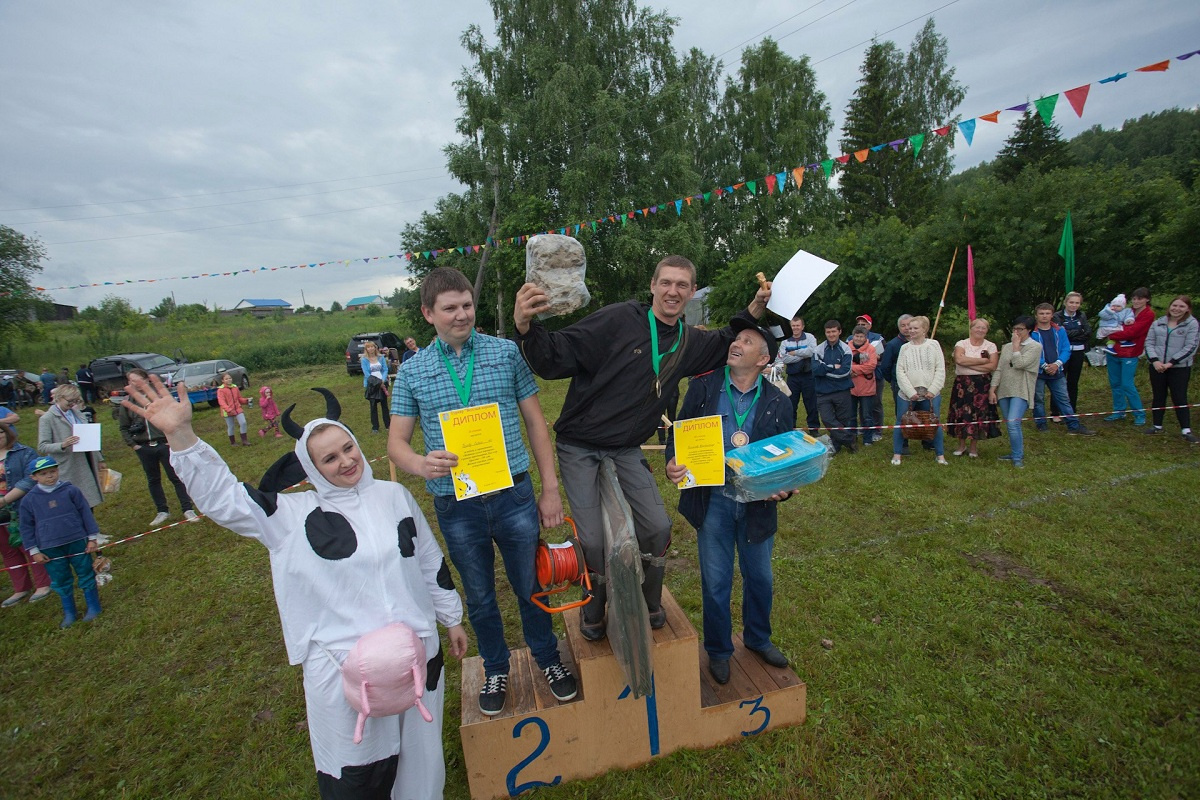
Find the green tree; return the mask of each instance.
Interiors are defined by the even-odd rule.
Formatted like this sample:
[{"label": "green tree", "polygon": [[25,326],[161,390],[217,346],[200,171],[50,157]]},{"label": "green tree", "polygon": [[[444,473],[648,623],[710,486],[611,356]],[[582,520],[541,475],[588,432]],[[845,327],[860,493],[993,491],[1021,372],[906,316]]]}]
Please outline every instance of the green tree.
[{"label": "green tree", "polygon": [[38,239],[26,235],[6,226],[0,225],[0,333],[6,338],[16,330],[29,323],[48,302],[31,284],[32,278],[42,270],[41,261],[46,257],[44,247]]},{"label": "green tree", "polygon": [[[685,141],[691,92],[685,90],[683,69],[671,45],[675,19],[637,7],[633,0],[492,0],[496,41],[488,42],[479,28],[471,26],[461,40],[473,62],[456,84],[461,111],[457,127],[462,140],[446,148],[449,169],[468,189],[439,201],[435,210],[401,232],[404,249],[419,252],[446,249],[437,259],[415,258],[410,269],[418,279],[436,264],[457,267],[474,279],[479,269],[479,253],[448,248],[484,243],[495,210],[497,239],[564,228],[586,245],[589,287],[596,304],[646,294],[656,255],[677,252],[696,257],[703,251],[703,237],[695,214],[676,221],[674,206],[660,208],[623,225],[608,220],[652,198],[663,203],[696,191],[700,181]],[[476,315],[489,328],[510,316],[513,293],[524,279],[524,255],[521,247],[504,245],[491,252]]]},{"label": "green tree", "polygon": [[1069,147],[1062,137],[1060,127],[1056,123],[1044,124],[1040,114],[1032,112],[1027,108],[991,165],[993,173],[1002,182],[1012,182],[1025,168],[1032,168],[1039,172],[1071,166],[1073,161]]},{"label": "green tree", "polygon": [[125,333],[134,333],[145,328],[149,322],[147,316],[132,307],[128,300],[114,295],[107,295],[98,306],[88,307],[80,312],[76,325],[83,335],[90,349],[98,354],[111,354],[121,351]]},{"label": "green tree", "polygon": [[343,308],[342,304],[336,300],[331,303],[329,311],[332,313],[335,312],[342,312]]},{"label": "green tree", "polygon": [[172,316],[177,310],[176,302],[172,296],[165,296],[160,303],[150,310],[150,315],[161,320]]},{"label": "green tree", "polygon": [[[743,51],[737,76],[728,78],[714,127],[719,132],[709,149],[706,172],[721,187],[744,181],[756,184],[704,208],[705,233],[710,244],[704,263],[726,263],[754,250],[762,243],[806,234],[834,219],[832,208],[835,198],[821,176],[806,174],[802,190],[788,189],[792,168],[808,163],[824,151],[832,126],[829,106],[807,57],[796,59],[784,54],[773,40],[768,39]],[[784,179],[775,192],[769,191],[767,177],[783,173]]]},{"label": "green tree", "polygon": [[[859,88],[848,106],[841,144],[845,152],[854,152],[958,121],[954,112],[965,95],[965,89],[955,78],[955,69],[948,64],[949,49],[945,38],[938,33],[931,17],[903,55],[892,42],[874,42],[865,55]],[[888,212],[909,223],[925,218],[937,206],[938,198],[952,170],[953,135],[937,136],[927,134],[917,158],[907,146],[897,153],[886,147],[870,154],[862,164],[853,158],[846,164],[840,179],[847,204],[847,220],[853,223]]]}]

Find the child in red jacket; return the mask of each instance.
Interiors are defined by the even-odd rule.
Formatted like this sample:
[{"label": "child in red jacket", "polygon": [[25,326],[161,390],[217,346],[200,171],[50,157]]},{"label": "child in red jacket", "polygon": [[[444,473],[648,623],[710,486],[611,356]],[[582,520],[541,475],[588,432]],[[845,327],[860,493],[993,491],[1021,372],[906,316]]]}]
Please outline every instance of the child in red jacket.
[{"label": "child in red jacket", "polygon": [[851,395],[854,414],[863,436],[863,445],[870,445],[875,441],[870,427],[873,423],[876,397],[876,385],[875,370],[878,360],[878,354],[868,337],[868,328],[860,325],[854,328],[850,343],[852,354],[851,376],[852,384]]},{"label": "child in red jacket", "polygon": [[264,423],[264,427],[259,430],[260,437],[265,436],[267,431],[274,431],[275,438],[283,437],[278,424],[279,412],[271,387],[264,385],[260,388],[260,407]]}]

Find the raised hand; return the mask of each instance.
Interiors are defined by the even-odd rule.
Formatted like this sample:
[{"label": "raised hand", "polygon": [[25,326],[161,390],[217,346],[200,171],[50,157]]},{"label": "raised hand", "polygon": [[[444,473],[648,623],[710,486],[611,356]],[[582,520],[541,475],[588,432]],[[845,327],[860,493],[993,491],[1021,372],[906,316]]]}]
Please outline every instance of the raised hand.
[{"label": "raised hand", "polygon": [[186,393],[186,385],[182,381],[177,387],[177,396],[173,396],[157,375],[151,375],[149,382],[139,376],[132,376],[126,389],[128,397],[125,403],[130,410],[164,433],[172,449],[179,450],[192,446],[198,440],[191,426],[192,407]]}]

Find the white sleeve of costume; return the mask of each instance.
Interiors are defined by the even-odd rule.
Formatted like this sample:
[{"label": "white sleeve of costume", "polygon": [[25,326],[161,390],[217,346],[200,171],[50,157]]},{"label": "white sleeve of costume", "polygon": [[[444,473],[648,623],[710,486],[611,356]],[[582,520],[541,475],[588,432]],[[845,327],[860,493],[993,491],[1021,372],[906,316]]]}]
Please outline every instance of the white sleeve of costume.
[{"label": "white sleeve of costume", "polygon": [[[275,549],[282,541],[288,531],[298,528],[284,508],[269,515],[266,510],[251,498],[247,488],[240,483],[214,448],[201,440],[191,447],[180,451],[171,451],[170,460],[172,466],[185,485],[197,509],[217,524],[243,536],[258,540],[270,549]],[[274,502],[276,495],[263,495]]]},{"label": "white sleeve of costume", "polygon": [[419,560],[423,577],[432,600],[437,621],[446,628],[461,624],[463,615],[463,606],[461,598],[456,590],[444,588],[438,584],[438,575],[445,565],[445,575],[450,578],[448,563],[424,515],[407,489],[401,486],[402,493],[412,508],[417,534],[416,554]]}]

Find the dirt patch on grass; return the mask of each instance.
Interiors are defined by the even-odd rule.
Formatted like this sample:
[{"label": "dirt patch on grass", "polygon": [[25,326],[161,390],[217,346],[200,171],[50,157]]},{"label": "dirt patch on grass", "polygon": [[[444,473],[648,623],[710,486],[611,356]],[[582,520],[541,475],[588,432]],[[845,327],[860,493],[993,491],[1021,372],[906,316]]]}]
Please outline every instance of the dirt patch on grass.
[{"label": "dirt patch on grass", "polygon": [[975,568],[997,580],[1021,579],[1032,585],[1043,586],[1058,594],[1063,594],[1063,588],[1051,580],[1039,576],[1026,566],[1007,555],[1002,553],[983,553],[977,554],[963,553],[964,558]]}]

